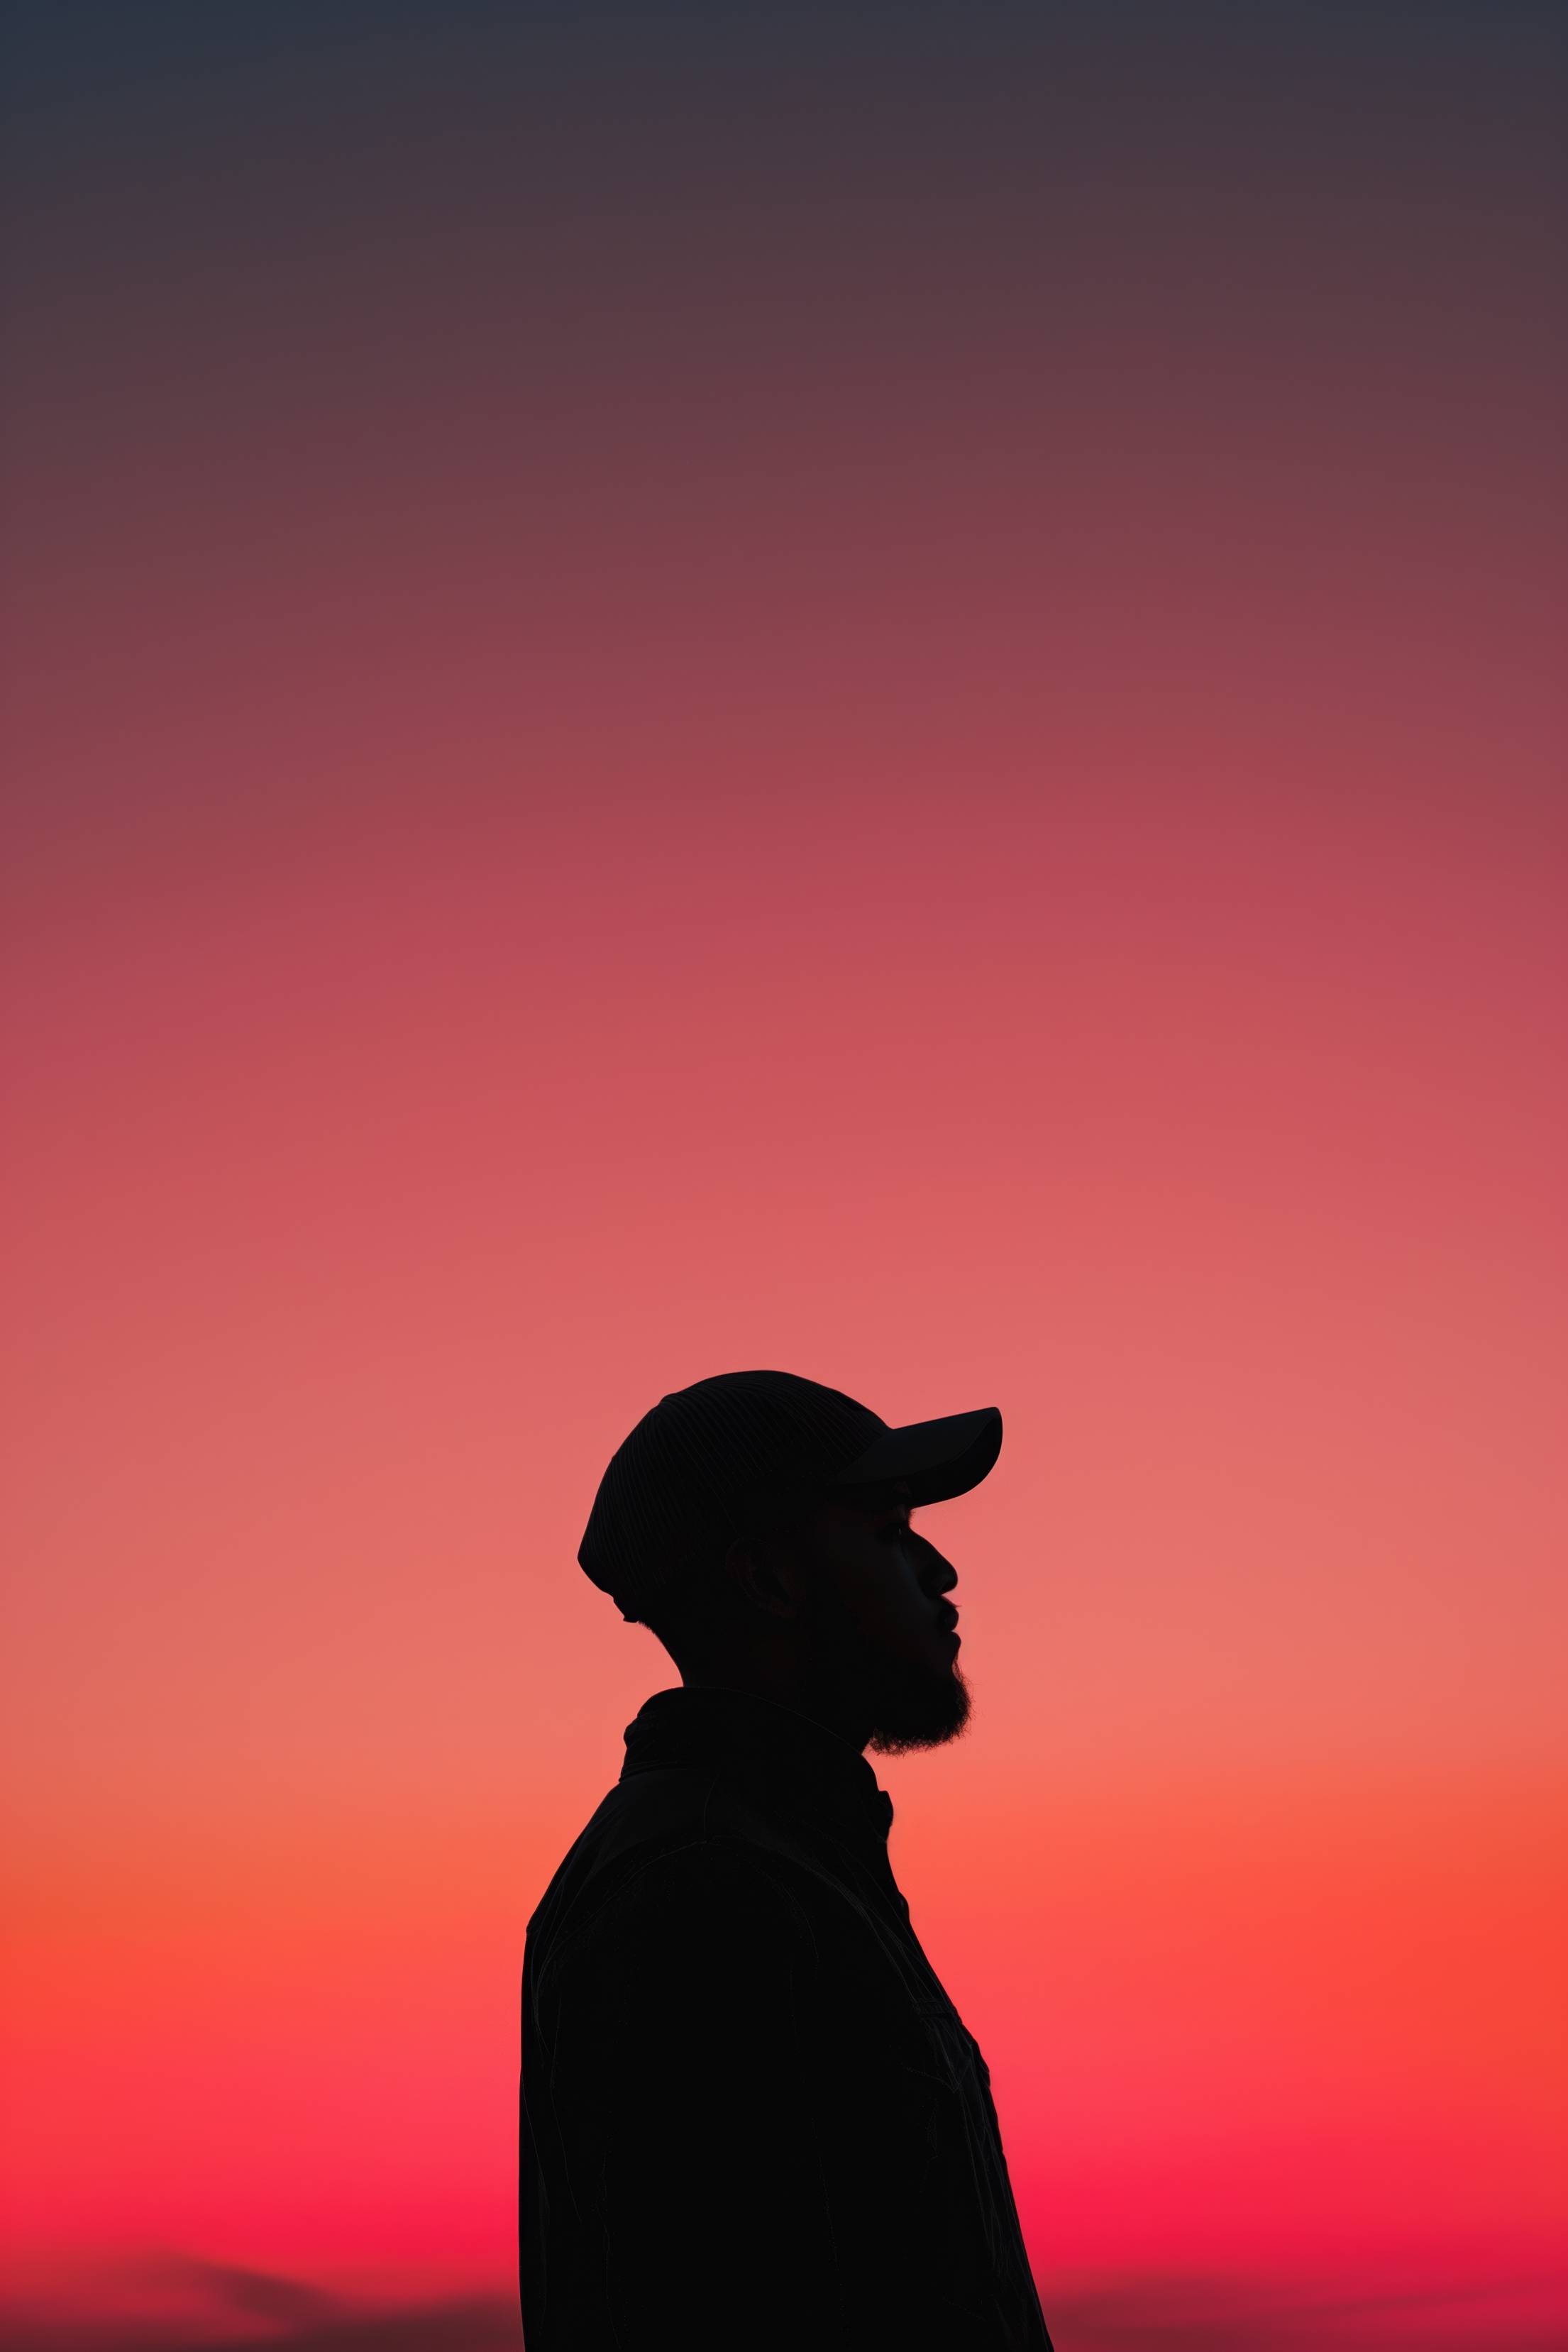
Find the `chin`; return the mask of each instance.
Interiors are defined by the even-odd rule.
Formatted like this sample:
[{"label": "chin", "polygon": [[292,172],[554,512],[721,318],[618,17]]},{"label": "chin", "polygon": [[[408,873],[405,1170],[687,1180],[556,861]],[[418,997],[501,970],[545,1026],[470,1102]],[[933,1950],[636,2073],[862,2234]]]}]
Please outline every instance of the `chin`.
[{"label": "chin", "polygon": [[963,1734],[968,1723],[972,1706],[971,1692],[956,1664],[940,1675],[914,1681],[885,1693],[878,1710],[875,1727],[867,1743],[868,1748],[881,1755],[898,1755],[942,1746]]}]

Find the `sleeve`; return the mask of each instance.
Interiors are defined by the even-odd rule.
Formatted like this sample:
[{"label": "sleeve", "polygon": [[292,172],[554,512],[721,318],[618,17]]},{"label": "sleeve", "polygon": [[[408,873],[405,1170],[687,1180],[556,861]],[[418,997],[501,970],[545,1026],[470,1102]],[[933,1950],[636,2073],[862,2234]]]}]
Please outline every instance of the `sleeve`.
[{"label": "sleeve", "polygon": [[591,2210],[583,2219],[602,2253],[604,2305],[615,2341],[631,2352],[668,2343],[690,2352],[781,2352],[844,2342],[835,2212],[820,2142],[825,2116],[813,2021],[815,1950],[808,1918],[761,1856],[715,1841],[648,1864],[607,1911],[558,1987],[557,2084],[595,2131],[599,2144],[582,2150]]}]

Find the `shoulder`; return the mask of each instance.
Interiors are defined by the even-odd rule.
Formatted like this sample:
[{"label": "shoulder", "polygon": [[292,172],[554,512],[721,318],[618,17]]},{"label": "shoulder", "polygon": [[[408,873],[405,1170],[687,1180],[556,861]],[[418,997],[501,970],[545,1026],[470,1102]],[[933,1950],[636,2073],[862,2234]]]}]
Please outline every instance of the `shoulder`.
[{"label": "shoulder", "polygon": [[753,1853],[759,1873],[787,1870],[793,1852],[789,1841],[737,1790],[701,1769],[680,1768],[635,1774],[620,1781],[606,1794],[562,1860],[529,1922],[529,1936],[538,1943],[580,1927],[608,1903],[657,1899],[666,1884],[700,1881],[730,1872],[744,1877],[744,1856]]},{"label": "shoulder", "polygon": [[[763,1820],[708,1775],[682,1773],[640,1775],[610,1793],[569,1853],[528,1926],[531,1970],[536,1980],[588,1971],[605,1959],[622,1970],[635,1952],[660,1977],[675,1963],[706,1972],[717,1956],[756,1951],[773,1963],[816,1952],[808,1898],[799,1865]],[[658,1788],[645,1784],[679,1780],[689,1786]]]}]

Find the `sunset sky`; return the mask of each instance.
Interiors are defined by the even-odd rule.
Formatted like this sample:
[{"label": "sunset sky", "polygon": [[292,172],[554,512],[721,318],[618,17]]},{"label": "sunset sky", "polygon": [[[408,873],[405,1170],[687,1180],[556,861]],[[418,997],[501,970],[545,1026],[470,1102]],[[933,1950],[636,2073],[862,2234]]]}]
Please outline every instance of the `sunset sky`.
[{"label": "sunset sky", "polygon": [[773,1364],[845,1387],[893,1422],[997,1403],[1007,1434],[994,1476],[924,1523],[958,1568],[973,1724],[950,1750],[877,1763],[913,1923],[989,2063],[1025,2231],[1058,2352],[1557,2352],[1568,2339],[1568,225],[1563,19],[1525,5],[1009,7],[60,4],[11,10],[4,167],[5,1431],[4,2298],[19,2350],[147,2344],[489,2352],[514,2343],[518,1993],[526,1920],[619,1765],[623,1727],[674,1667],[577,1570],[574,1550],[606,1457],[659,1393],[715,1370]]}]

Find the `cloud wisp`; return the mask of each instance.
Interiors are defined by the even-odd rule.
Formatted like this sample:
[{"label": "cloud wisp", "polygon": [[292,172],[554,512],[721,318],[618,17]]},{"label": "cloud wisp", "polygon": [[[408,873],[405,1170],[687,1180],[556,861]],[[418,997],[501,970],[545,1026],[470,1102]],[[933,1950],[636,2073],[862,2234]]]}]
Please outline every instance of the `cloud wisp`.
[{"label": "cloud wisp", "polygon": [[[1142,2273],[1042,2284],[1042,2298],[1058,2352],[1315,2352],[1327,2340],[1344,2352],[1562,2352],[1568,2336],[1568,2278],[1504,2281],[1408,2289],[1260,2281],[1231,2276]],[[5,2341],[17,2352],[517,2352],[521,2340],[516,2301],[510,2294],[484,2291],[391,2305],[354,2301],[304,2281],[247,2267],[176,2254],[158,2254],[114,2269],[93,2308],[13,2310],[4,2315]]]},{"label": "cloud wisp", "polygon": [[305,2281],[254,2268],[175,2253],[151,2253],[100,2277],[100,2292],[92,2307],[38,2306],[0,2313],[0,2332],[14,2352],[516,2352],[521,2334],[514,2296],[482,2291],[389,2305],[355,2301]]},{"label": "cloud wisp", "polygon": [[1568,2338],[1568,2278],[1446,2284],[1417,2288],[1359,2287],[1343,2283],[1264,2282],[1224,2275],[1136,2273],[1041,2288],[1058,2352],[1316,2352],[1327,2341],[1342,2352],[1560,2352]]}]

